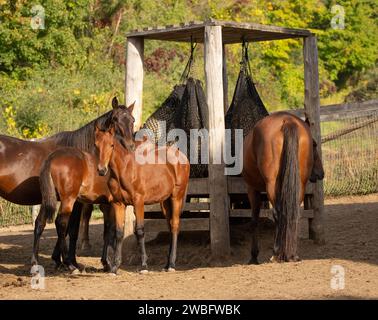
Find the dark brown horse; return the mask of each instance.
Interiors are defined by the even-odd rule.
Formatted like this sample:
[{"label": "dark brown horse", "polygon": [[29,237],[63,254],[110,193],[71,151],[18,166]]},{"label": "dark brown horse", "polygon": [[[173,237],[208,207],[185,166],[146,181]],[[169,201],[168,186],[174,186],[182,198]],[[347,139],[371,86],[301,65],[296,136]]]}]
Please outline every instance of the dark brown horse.
[{"label": "dark brown horse", "polygon": [[[38,257],[39,241],[46,224],[46,220],[51,220],[56,210],[58,199],[61,203],[59,213],[55,222],[58,235],[57,243],[52,258],[60,267],[62,255],[64,265],[68,266],[71,271],[76,271],[78,266],[75,255],[78,225],[73,226],[70,231],[70,244],[68,253],[65,240],[71,214],[74,210],[75,202],[95,204],[100,204],[104,214],[104,248],[101,260],[105,268],[116,273],[116,263],[110,259],[108,247],[113,236],[113,215],[123,208],[112,204],[110,212],[108,207],[112,197],[107,184],[109,176],[99,176],[97,172],[98,160],[97,156],[71,147],[61,147],[50,154],[43,164],[40,175],[40,185],[42,196],[42,202],[41,209],[35,224],[34,241],[32,264],[38,264]],[[117,120],[128,128],[121,130],[126,147],[133,146],[133,127],[134,119],[131,114],[133,105],[128,108],[116,104],[111,115],[117,114]]]},{"label": "dark brown horse", "polygon": [[300,205],[304,199],[305,187],[309,179],[313,182],[324,177],[324,173],[321,161],[318,155],[308,124],[297,117],[286,112],[277,112],[260,120],[247,136],[244,141],[243,156],[243,176],[248,188],[248,196],[252,209],[252,238],[251,263],[258,264],[258,242],[257,227],[261,203],[261,192],[266,192],[269,200],[273,207],[276,226],[272,261],[293,261],[298,260],[297,250],[298,224]]},{"label": "dark brown horse", "polygon": [[[189,160],[175,147],[158,147],[148,141],[136,142],[136,149],[133,153],[123,147],[115,137],[113,128],[103,131],[100,127],[96,127],[96,145],[99,151],[99,161],[98,170],[99,174],[104,175],[110,170],[109,188],[113,196],[113,202],[126,205],[133,205],[136,217],[136,225],[135,232],[140,248],[142,263],[141,272],[147,272],[147,256],[145,248],[144,229],[144,204],[160,203],[162,211],[167,219],[169,228],[172,235],[166,271],[175,271],[177,241],[179,230],[180,216],[185,202],[190,170]],[[116,217],[117,225],[122,226],[125,217],[123,213],[120,217]],[[146,163],[141,163],[140,158],[149,158],[153,160]],[[117,229],[117,233],[121,233],[124,229]]]}]

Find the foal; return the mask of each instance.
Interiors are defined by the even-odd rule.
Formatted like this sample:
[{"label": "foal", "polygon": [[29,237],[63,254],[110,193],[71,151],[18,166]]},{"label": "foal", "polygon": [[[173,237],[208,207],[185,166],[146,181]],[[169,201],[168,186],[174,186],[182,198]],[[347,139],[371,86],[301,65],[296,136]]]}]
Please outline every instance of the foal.
[{"label": "foal", "polygon": [[[134,206],[136,221],[135,233],[140,247],[142,266],[141,272],[147,272],[147,257],[145,248],[144,227],[144,204],[160,203],[162,211],[167,220],[171,235],[171,240],[166,271],[174,271],[175,267],[177,244],[179,229],[180,216],[185,202],[190,170],[190,165],[186,156],[173,146],[158,147],[148,141],[136,142],[136,152],[131,152],[122,146],[115,138],[113,127],[104,131],[96,126],[95,142],[99,152],[99,160],[98,171],[101,176],[107,174],[109,165],[110,171],[110,177],[107,184],[113,197],[113,203],[121,203]],[[155,159],[143,164],[138,160],[142,158]],[[120,217],[116,216],[116,221],[124,219],[124,213]],[[124,230],[117,230],[118,234]],[[115,223],[120,225],[124,223]]]}]

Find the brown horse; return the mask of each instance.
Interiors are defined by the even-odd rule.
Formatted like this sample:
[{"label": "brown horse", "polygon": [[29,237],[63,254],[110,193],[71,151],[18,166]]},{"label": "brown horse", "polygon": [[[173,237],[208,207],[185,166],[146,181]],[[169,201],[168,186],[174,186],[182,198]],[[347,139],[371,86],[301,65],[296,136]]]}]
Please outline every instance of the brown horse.
[{"label": "brown horse", "polygon": [[[111,200],[111,195],[107,185],[108,177],[100,177],[97,172],[98,159],[95,155],[70,147],[62,147],[50,154],[43,164],[40,175],[40,184],[42,196],[42,202],[41,209],[35,224],[32,264],[38,264],[38,253],[40,237],[46,224],[46,220],[51,220],[56,210],[58,200],[62,201],[56,221],[55,220],[58,236],[58,240],[52,256],[58,267],[61,265],[61,255],[64,264],[68,266],[71,271],[75,271],[78,266],[75,255],[78,227],[77,222],[70,230],[70,244],[68,254],[65,239],[70,219],[71,214],[74,210],[76,200],[80,203],[100,204],[100,207],[104,213],[104,248],[102,258],[102,262],[105,269],[109,269],[113,272],[116,272],[115,264],[110,259],[108,253],[108,246],[113,233],[111,233],[113,220],[114,212],[120,209],[119,206],[111,205],[111,211],[109,211],[109,203]],[[126,147],[133,144],[133,131],[132,131],[134,120],[131,114],[133,105],[128,108],[116,105],[113,111],[117,113],[117,120],[128,128],[127,129],[121,128],[122,135],[126,137],[125,142]]]},{"label": "brown horse", "polygon": [[[162,211],[167,219],[171,235],[171,240],[166,271],[175,271],[175,266],[178,234],[179,230],[180,216],[185,202],[190,170],[190,165],[186,156],[173,146],[158,147],[148,141],[136,142],[136,152],[130,152],[119,143],[115,137],[113,128],[103,131],[100,127],[96,127],[95,141],[99,152],[99,160],[98,171],[100,175],[105,175],[110,167],[110,177],[108,185],[113,197],[113,202],[126,205],[133,205],[136,217],[136,225],[135,232],[140,248],[142,264],[141,272],[147,272],[147,256],[145,248],[144,229],[144,204],[160,203]],[[124,223],[124,214],[116,217],[118,229],[116,233],[124,233],[121,227]],[[138,159],[144,155],[152,156],[153,160],[142,164]]]},{"label": "brown horse", "polygon": [[313,182],[324,177],[324,173],[321,161],[319,157],[308,125],[299,118],[286,112],[277,112],[260,120],[247,136],[244,141],[243,156],[243,176],[248,188],[248,196],[252,209],[252,246],[250,263],[256,264],[259,250],[257,230],[261,201],[261,192],[266,192],[269,200],[273,207],[276,226],[272,261],[291,261],[298,260],[297,249],[297,234],[300,205],[304,199],[305,187],[309,179]]},{"label": "brown horse", "polygon": [[[113,111],[110,111],[93,121],[78,130],[59,133],[47,138],[35,141],[27,141],[3,135],[0,135],[0,196],[9,201],[21,205],[33,205],[40,204],[42,199],[39,183],[39,176],[43,162],[51,152],[62,146],[74,147],[89,153],[95,154],[94,139],[94,121],[103,124],[110,120]],[[80,218],[80,211],[86,214],[86,221],[88,221],[93,207],[93,204],[76,204],[74,208],[75,213],[73,216]],[[122,119],[126,119],[120,112],[117,131],[121,132],[128,130],[127,125],[122,123]],[[115,97],[112,102],[113,108],[118,107],[118,102]],[[88,230],[86,226],[86,233],[84,236],[84,241],[88,240]]]}]

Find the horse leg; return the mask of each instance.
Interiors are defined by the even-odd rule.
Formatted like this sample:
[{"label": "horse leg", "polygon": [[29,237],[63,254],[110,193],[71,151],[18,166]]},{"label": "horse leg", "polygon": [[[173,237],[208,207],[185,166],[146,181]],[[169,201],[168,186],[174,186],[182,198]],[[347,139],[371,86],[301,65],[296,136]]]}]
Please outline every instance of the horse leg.
[{"label": "horse leg", "polygon": [[32,265],[38,265],[38,257],[40,238],[46,225],[46,216],[44,212],[41,211],[46,209],[43,207],[40,208],[40,213],[39,213],[35,222],[34,229],[34,235],[33,252],[32,259],[31,261]]},{"label": "horse leg", "polygon": [[168,263],[166,267],[166,269],[169,273],[175,271],[175,267],[177,248],[177,242],[179,230],[180,216],[182,210],[183,200],[180,198],[172,198],[170,199],[171,203],[171,208],[172,208],[170,217],[168,218],[170,227],[171,237],[170,249]]},{"label": "horse leg", "polygon": [[270,260],[272,262],[283,262],[282,257],[280,257],[280,249],[278,223],[278,215],[280,214],[279,210],[276,206],[275,198],[276,194],[276,181],[273,179],[266,181],[266,189],[268,198],[273,207],[273,216],[275,224],[274,238],[273,251],[273,255]]},{"label": "horse leg", "polygon": [[258,223],[260,211],[261,203],[261,196],[260,192],[250,188],[248,188],[248,196],[252,211],[251,228],[252,237],[251,254],[251,260],[250,258],[249,264],[258,264],[259,245],[258,244]]},{"label": "horse leg", "polygon": [[[63,199],[61,205],[61,209],[55,221],[58,237],[58,244],[60,252],[62,256],[63,262],[69,269],[70,271],[75,272],[77,269],[71,262],[68,257],[67,251],[66,240],[67,231],[71,213],[76,199],[70,199],[65,201]],[[53,258],[55,261],[54,257]]]},{"label": "horse leg", "polygon": [[112,266],[111,272],[115,274],[116,274],[118,269],[121,264],[122,260],[122,246],[124,234],[125,212],[125,205],[121,204],[113,204],[115,215],[114,213],[115,221],[115,241],[113,242],[114,258],[114,262]]},{"label": "horse leg", "polygon": [[83,204],[80,203],[76,201],[73,208],[72,213],[70,217],[68,226],[69,242],[68,258],[67,259],[68,264],[73,266],[78,269],[84,269],[84,266],[78,264],[76,260],[76,254],[77,242],[80,224],[80,221]]},{"label": "horse leg", "polygon": [[[160,204],[162,212],[167,221],[169,231],[171,232],[171,226],[170,222],[172,214],[171,201],[170,199],[163,200]],[[167,259],[167,263],[165,267],[164,266],[164,270],[167,270],[169,265],[170,258],[170,254],[172,247],[172,241],[170,241],[169,251],[168,252]]]},{"label": "horse leg", "polygon": [[93,205],[91,204],[84,204],[82,205],[81,214],[80,229],[79,242],[79,248],[82,250],[90,250],[91,246],[89,240],[89,223],[92,213],[93,209]]},{"label": "horse leg", "polygon": [[[61,255],[60,243],[59,236],[58,238],[51,257],[55,262],[56,266],[56,269],[58,269],[62,266]],[[59,215],[61,211],[61,204],[60,206],[57,217],[56,216],[55,222],[56,230],[58,230],[58,225],[57,223]]]},{"label": "horse leg", "polygon": [[148,272],[147,261],[148,257],[146,253],[145,244],[144,220],[144,203],[141,198],[140,200],[135,202],[134,205],[135,212],[136,216],[136,225],[135,232],[140,250],[141,256],[141,273],[146,273]]},{"label": "horse leg", "polygon": [[108,251],[108,246],[110,245],[110,241],[109,236],[110,235],[109,231],[111,223],[110,218],[111,213],[109,212],[113,209],[111,209],[110,205],[100,204],[100,209],[103,213],[104,220],[104,224],[103,241],[104,241],[102,253],[101,262],[102,263],[104,272],[106,272],[110,270],[110,266],[107,261]]}]

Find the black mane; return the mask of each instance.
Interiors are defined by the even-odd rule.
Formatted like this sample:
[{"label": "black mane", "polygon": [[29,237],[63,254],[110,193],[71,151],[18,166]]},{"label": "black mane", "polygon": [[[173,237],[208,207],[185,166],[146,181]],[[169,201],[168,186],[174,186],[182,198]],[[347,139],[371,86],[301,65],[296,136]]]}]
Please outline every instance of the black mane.
[{"label": "black mane", "polygon": [[97,122],[100,127],[104,127],[106,122],[109,121],[112,113],[112,111],[109,111],[98,118],[94,120],[82,127],[76,130],[72,131],[66,131],[58,133],[47,139],[54,141],[58,146],[74,147],[87,152],[92,152],[94,148],[95,134],[95,123]]}]

